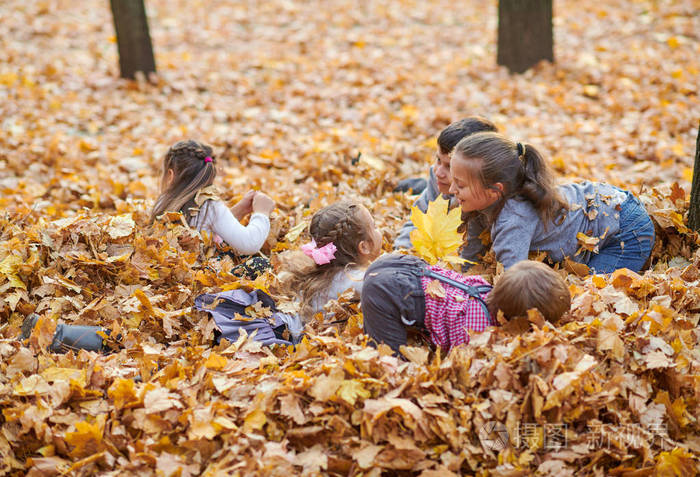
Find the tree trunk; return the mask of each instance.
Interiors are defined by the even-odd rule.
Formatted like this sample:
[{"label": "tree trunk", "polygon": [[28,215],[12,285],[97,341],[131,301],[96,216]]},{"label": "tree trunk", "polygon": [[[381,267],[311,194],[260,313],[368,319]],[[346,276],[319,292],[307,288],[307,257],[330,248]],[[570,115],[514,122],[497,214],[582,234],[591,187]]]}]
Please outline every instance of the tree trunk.
[{"label": "tree trunk", "polygon": [[498,15],[498,44],[497,61],[499,65],[506,66],[512,73],[522,73],[541,60],[554,61],[552,20],[553,0],[499,0]]},{"label": "tree trunk", "polygon": [[134,79],[136,72],[140,71],[147,75],[156,71],[154,56],[145,9],[144,0],[110,0],[118,46],[121,77],[125,78]]},{"label": "tree trunk", "polygon": [[698,129],[698,134],[696,142],[696,148],[694,165],[688,217],[688,223],[690,228],[695,231],[700,231],[700,123]]}]

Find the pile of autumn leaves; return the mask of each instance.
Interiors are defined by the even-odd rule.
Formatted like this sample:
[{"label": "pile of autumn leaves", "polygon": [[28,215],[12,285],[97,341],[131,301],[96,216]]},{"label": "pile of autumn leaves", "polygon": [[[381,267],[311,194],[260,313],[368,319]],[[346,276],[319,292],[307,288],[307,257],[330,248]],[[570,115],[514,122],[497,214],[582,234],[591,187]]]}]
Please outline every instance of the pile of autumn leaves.
[{"label": "pile of autumn leaves", "polygon": [[[140,209],[115,216],[85,213],[47,223],[39,218],[20,220],[22,211],[2,219],[3,239],[0,266],[5,339],[16,335],[22,317],[34,310],[43,315],[26,346],[9,338],[0,342],[1,473],[40,475],[114,471],[116,475],[213,475],[219,472],[267,475],[317,473],[378,475],[387,470],[432,476],[469,473],[509,476],[532,475],[692,475],[697,472],[700,432],[697,420],[700,394],[699,370],[700,255],[695,253],[696,237],[685,226],[686,193],[677,187],[648,190],[641,196],[660,228],[655,269],[642,276],[624,270],[607,277],[566,275],[573,295],[572,312],[558,328],[548,325],[536,314],[475,336],[470,344],[442,357],[418,346],[405,349],[408,361],[398,360],[385,348],[366,348],[356,304],[337,303],[351,318],[346,325],[313,324],[300,346],[267,348],[243,335],[237,342],[211,347],[213,323],[206,314],[189,310],[198,293],[241,286],[269,289],[276,280],[271,273],[253,282],[242,282],[227,272],[233,262],[215,258],[212,245],[181,223],[178,215],[149,229]],[[46,353],[58,318],[68,323],[101,324],[123,338],[110,355],[81,352],[59,355]],[[280,224],[275,251],[294,247],[303,227]]]}]

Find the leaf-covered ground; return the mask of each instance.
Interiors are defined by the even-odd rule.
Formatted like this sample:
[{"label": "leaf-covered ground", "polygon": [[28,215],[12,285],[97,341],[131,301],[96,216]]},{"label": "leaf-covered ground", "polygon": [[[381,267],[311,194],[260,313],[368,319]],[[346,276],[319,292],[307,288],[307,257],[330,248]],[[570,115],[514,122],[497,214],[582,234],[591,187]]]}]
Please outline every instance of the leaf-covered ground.
[{"label": "leaf-covered ground", "polygon": [[[120,81],[108,1],[4,0],[0,6],[0,312],[0,472],[6,474],[146,475],[251,474],[415,475],[693,475],[698,472],[700,396],[700,253],[684,222],[700,107],[698,96],[700,7],[696,1],[555,1],[555,65],[544,64],[518,77],[495,65],[496,2],[391,0],[363,2],[337,0],[248,2],[151,0],[147,3],[159,74],[156,84]],[[305,240],[299,226],[319,207],[346,195],[358,196],[369,206],[389,243],[409,212],[411,198],[390,192],[399,179],[425,173],[434,151],[435,135],[452,120],[476,113],[494,120],[507,136],[539,145],[561,176],[603,179],[640,193],[660,228],[652,269],[641,276],[623,272],[609,277],[567,276],[573,296],[572,313],[555,329],[536,318],[475,336],[471,344],[444,357],[413,347],[409,363],[365,346],[355,305],[339,304],[352,317],[344,327],[315,324],[302,344],[295,349],[267,349],[245,339],[211,348],[212,321],[188,310],[197,294],[237,285],[228,261],[215,260],[212,246],[176,221],[147,228],[147,212],[156,196],[161,156],[174,141],[192,136],[216,146],[223,196],[231,202],[251,186],[268,192],[279,204],[267,251],[274,257]],[[76,324],[100,324],[123,336],[121,347],[106,356],[84,352],[55,355],[44,351],[58,320]],[[23,318],[35,310],[43,317],[27,347],[14,340]],[[272,287],[275,277],[267,275],[253,286]],[[496,268],[488,261],[480,269],[492,277]]]}]

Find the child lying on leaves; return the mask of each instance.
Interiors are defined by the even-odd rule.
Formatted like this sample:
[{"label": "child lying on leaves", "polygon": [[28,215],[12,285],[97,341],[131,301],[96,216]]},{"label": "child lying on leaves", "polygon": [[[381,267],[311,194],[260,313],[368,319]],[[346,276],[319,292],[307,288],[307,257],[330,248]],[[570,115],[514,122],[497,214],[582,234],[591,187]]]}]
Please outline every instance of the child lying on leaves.
[{"label": "child lying on leaves", "polygon": [[408,328],[415,328],[428,333],[432,344],[439,347],[446,352],[455,346],[469,343],[469,330],[480,331],[497,324],[496,319],[499,309],[507,319],[526,315],[528,309],[537,308],[548,321],[555,322],[570,308],[570,293],[564,281],[559,274],[543,263],[532,261],[522,261],[506,271],[492,288],[482,277],[476,275],[468,276],[434,266],[414,256],[393,254],[381,257],[368,268],[365,275],[361,298],[365,332],[377,343],[385,343],[398,353],[401,346],[406,344]]}]

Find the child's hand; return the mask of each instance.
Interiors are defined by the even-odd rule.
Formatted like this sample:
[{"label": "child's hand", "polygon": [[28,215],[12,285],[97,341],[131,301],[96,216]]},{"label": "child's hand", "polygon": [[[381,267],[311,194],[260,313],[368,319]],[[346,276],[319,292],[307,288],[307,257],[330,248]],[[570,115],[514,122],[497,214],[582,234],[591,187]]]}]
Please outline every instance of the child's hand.
[{"label": "child's hand", "polygon": [[275,203],[270,197],[263,193],[258,191],[255,194],[252,205],[252,211],[257,213],[261,213],[269,216],[275,206]]},{"label": "child's hand", "polygon": [[248,190],[245,194],[241,200],[235,204],[232,208],[232,212],[236,218],[240,221],[241,220],[253,211],[253,200],[256,193],[254,190]]}]

